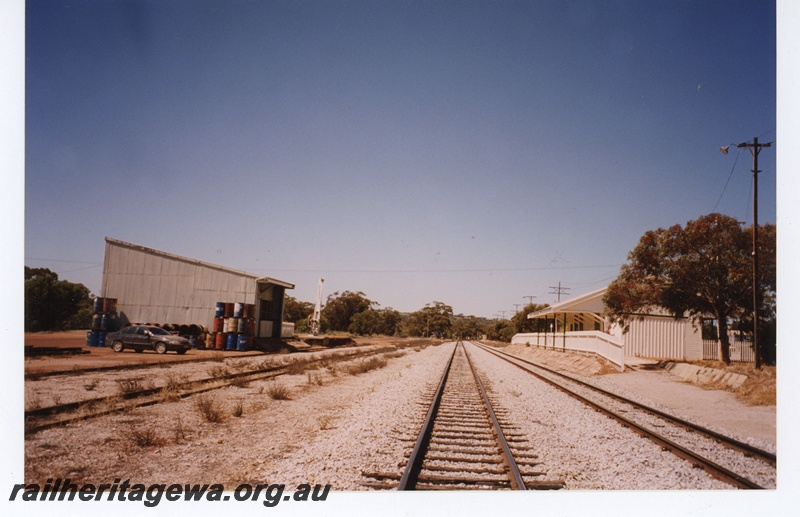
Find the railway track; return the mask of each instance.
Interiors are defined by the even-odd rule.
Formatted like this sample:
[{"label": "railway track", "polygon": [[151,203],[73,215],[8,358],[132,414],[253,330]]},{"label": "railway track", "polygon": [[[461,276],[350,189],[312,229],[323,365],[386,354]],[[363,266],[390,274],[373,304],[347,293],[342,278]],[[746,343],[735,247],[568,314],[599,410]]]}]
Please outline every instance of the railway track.
[{"label": "railway track", "polygon": [[423,424],[409,453],[403,473],[362,473],[366,476],[380,481],[364,483],[375,488],[396,488],[400,490],[438,490],[557,489],[563,487],[563,481],[541,481],[536,479],[546,474],[536,469],[539,464],[524,435],[505,419],[505,411],[491,402],[489,395],[463,344],[459,342],[454,348],[429,407]]},{"label": "railway track", "polygon": [[[653,441],[661,447],[690,462],[694,467],[702,469],[714,477],[741,489],[761,489],[767,484],[774,484],[776,455],[661,411],[543,366],[491,348],[481,344],[473,345],[525,371],[612,418],[639,434]],[[754,481],[736,472],[743,464],[751,471],[756,470],[763,474],[763,482]]]},{"label": "railway track", "polygon": [[[241,383],[270,379],[286,374],[295,364],[279,365],[260,367],[251,370],[219,374],[200,379],[173,383],[164,386],[135,389],[121,393],[59,404],[25,411],[25,434],[29,435],[44,430],[139,407],[143,407],[223,388]],[[379,349],[350,354],[341,359],[347,360],[358,359],[381,352]],[[329,360],[328,357],[302,362],[306,367]]]}]

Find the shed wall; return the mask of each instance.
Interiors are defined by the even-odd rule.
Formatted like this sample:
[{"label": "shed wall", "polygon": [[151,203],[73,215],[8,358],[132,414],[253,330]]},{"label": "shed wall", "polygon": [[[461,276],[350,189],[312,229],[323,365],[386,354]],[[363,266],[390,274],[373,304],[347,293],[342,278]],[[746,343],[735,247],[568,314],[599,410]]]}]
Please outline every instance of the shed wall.
[{"label": "shed wall", "polygon": [[133,248],[106,241],[102,296],[117,299],[117,310],[122,320],[127,322],[193,324],[211,325],[214,315],[215,305],[217,301],[255,303],[256,277],[233,272],[183,260],[177,257],[165,256],[146,249]]},{"label": "shed wall", "polygon": [[688,320],[684,319],[677,320],[670,317],[645,316],[641,319],[637,318],[631,320],[629,330],[622,337],[625,344],[626,355],[631,356],[663,359],[684,360],[688,359],[684,341],[687,337],[687,326],[691,331],[692,327]]}]

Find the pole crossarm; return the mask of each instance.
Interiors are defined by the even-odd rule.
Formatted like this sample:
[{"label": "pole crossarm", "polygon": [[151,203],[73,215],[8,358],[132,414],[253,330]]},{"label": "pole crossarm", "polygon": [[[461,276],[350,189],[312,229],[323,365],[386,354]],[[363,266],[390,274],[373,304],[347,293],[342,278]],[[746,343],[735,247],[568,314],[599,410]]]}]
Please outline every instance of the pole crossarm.
[{"label": "pole crossarm", "polygon": [[[758,173],[761,172],[758,168],[758,156],[763,148],[772,146],[772,142],[763,143],[759,143],[756,136],[752,142],[744,142],[737,144],[731,144],[740,149],[745,148],[749,149],[753,157],[753,237],[752,247],[753,265],[753,347],[755,354],[755,368],[760,370],[761,364],[761,356],[760,343],[758,337],[760,294],[758,280],[759,273],[758,240]],[[730,146],[719,148],[725,155]]]}]

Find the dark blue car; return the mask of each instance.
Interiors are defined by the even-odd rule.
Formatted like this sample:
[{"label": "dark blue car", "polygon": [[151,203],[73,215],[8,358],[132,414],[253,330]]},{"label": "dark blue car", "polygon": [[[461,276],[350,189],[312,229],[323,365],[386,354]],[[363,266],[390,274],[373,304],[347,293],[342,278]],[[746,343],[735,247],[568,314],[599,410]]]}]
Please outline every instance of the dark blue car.
[{"label": "dark blue car", "polygon": [[191,348],[191,343],[186,339],[155,326],[134,325],[106,335],[105,345],[111,347],[116,352],[121,352],[127,349],[132,349],[139,354],[145,350],[152,350],[160,354],[164,354],[168,351],[174,351],[181,355]]}]

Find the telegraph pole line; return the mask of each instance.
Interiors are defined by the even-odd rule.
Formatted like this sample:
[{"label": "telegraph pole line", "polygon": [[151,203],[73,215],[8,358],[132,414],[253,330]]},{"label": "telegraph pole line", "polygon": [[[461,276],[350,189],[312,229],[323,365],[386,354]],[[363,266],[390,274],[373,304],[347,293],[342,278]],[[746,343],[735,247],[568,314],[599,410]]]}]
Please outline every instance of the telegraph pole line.
[{"label": "telegraph pole line", "polygon": [[[758,173],[761,172],[758,168],[758,156],[763,147],[771,147],[772,142],[758,144],[758,137],[755,137],[752,143],[745,142],[737,144],[731,144],[739,148],[748,148],[753,156],[753,230],[752,245],[753,267],[753,347],[755,355],[755,362],[754,367],[759,370],[761,366],[761,352],[758,337],[759,313],[760,291],[758,279],[759,275],[758,242]],[[730,145],[720,149],[724,155],[728,153]]]},{"label": "telegraph pole line", "polygon": [[558,286],[549,286],[549,288],[555,290],[548,293],[550,294],[554,294],[558,296],[557,303],[560,303],[560,299],[562,294],[569,295],[568,291],[572,288],[570,288],[561,286],[561,282],[559,280]]},{"label": "telegraph pole line", "polygon": [[532,299],[537,297],[534,295],[529,295],[527,296],[523,296],[523,298],[528,298],[529,300],[529,304],[531,304],[533,303]]},{"label": "telegraph pole line", "polygon": [[515,307],[515,314],[519,312],[519,307],[523,304],[513,304]]}]

